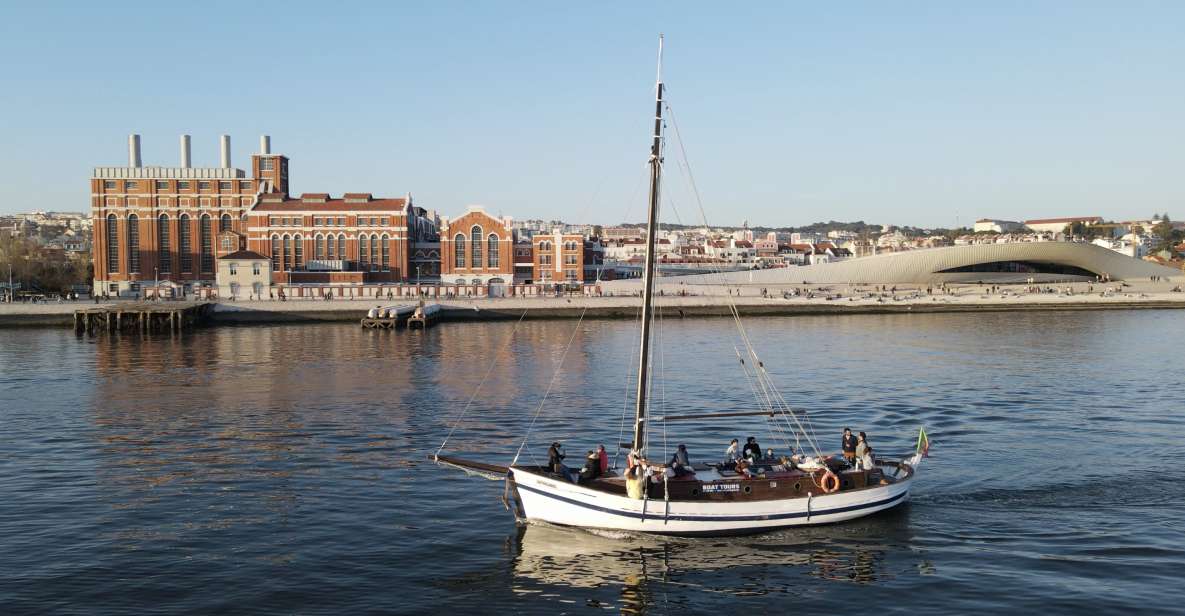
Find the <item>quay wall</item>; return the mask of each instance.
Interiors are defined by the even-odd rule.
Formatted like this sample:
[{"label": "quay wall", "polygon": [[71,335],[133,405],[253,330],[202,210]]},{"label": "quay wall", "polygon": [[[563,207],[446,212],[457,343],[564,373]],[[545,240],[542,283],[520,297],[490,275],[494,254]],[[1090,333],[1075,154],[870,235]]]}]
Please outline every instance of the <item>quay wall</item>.
[{"label": "quay wall", "polygon": [[[1013,296],[966,294],[958,296],[924,296],[908,299],[794,298],[733,297],[738,312],[747,316],[781,316],[922,313],[986,312],[1051,310],[1108,310],[1185,308],[1185,293],[1132,293],[1109,296],[1040,294]],[[584,314],[585,318],[637,319],[640,301],[635,297],[515,298],[443,301],[441,321],[476,321],[526,318],[533,319],[575,318]],[[215,304],[206,321],[213,324],[268,324],[334,322],[359,322],[376,303],[370,301],[240,301]],[[41,327],[72,326],[74,310],[95,306],[86,302],[58,304],[0,304],[0,327]],[[656,303],[666,317],[726,316],[730,314],[729,296],[657,297]]]}]

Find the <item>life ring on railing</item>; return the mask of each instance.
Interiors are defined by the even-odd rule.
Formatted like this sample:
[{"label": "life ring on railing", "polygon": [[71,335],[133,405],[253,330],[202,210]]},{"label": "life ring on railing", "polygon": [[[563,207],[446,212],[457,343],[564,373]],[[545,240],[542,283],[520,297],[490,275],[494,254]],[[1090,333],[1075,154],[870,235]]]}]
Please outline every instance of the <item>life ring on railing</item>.
[{"label": "life ring on railing", "polygon": [[840,487],[840,481],[837,475],[832,470],[827,470],[823,475],[820,487],[824,492],[829,494],[838,491]]}]

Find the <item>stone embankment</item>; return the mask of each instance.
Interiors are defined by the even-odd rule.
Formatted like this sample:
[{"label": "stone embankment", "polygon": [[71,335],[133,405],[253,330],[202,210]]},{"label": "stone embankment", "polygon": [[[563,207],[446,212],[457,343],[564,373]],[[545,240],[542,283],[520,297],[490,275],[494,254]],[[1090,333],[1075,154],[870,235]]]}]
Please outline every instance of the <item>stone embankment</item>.
[{"label": "stone embankment", "polygon": [[[713,294],[684,296],[665,293],[655,301],[666,316],[728,316],[733,305],[743,315],[812,315],[1057,310],[1185,308],[1185,293],[1171,291],[1171,284],[1147,282],[1127,285],[1094,285],[1088,293],[1086,284],[1060,287],[1058,292],[1026,292],[1022,286],[996,289],[974,285],[949,288],[947,292],[914,288],[878,291],[875,287],[807,286],[768,288],[716,289]],[[637,318],[640,301],[634,296],[451,299],[442,302],[442,321],[517,319],[524,315],[528,318]],[[360,322],[370,307],[400,303],[384,300],[360,299],[325,301],[222,301],[215,306],[208,319],[212,323],[249,324],[340,321]],[[91,302],[66,302],[46,304],[0,304],[0,326],[70,326],[75,310],[95,305]]]}]

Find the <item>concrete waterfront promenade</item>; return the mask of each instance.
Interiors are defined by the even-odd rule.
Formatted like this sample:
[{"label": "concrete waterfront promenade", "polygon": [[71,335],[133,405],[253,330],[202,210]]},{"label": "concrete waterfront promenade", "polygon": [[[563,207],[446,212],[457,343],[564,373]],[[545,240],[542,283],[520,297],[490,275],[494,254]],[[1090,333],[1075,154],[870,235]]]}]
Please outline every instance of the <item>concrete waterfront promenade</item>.
[{"label": "concrete waterfront promenade", "polygon": [[[664,280],[663,294],[655,300],[666,316],[727,316],[730,298],[742,315],[872,314],[886,313],[1185,308],[1185,293],[1174,292],[1175,282],[1040,285],[1042,289],[1054,288],[1056,292],[1026,292],[1025,285],[1006,285],[991,293],[991,285],[959,285],[948,287],[948,292],[911,285],[882,291],[872,285],[813,285],[685,287]],[[442,301],[443,321],[517,319],[526,311],[526,318],[573,318],[584,314],[586,318],[637,318],[640,298],[630,295],[598,296],[458,299]],[[209,321],[215,324],[251,324],[342,321],[359,322],[369,308],[401,302],[369,298],[356,300],[220,301],[209,314]],[[75,310],[94,307],[93,301],[40,304],[0,304],[0,326],[71,326]]]}]

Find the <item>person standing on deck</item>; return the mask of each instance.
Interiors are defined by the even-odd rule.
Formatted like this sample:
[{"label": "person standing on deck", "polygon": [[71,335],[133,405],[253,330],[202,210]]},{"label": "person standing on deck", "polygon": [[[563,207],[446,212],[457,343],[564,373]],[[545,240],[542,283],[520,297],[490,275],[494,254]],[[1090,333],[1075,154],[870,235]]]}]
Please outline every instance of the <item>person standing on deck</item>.
[{"label": "person standing on deck", "polygon": [[563,451],[562,444],[558,441],[552,443],[548,450],[549,467],[551,471],[567,479],[569,476],[566,468],[562,461],[566,457]]},{"label": "person standing on deck", "polygon": [[604,445],[598,445],[597,450],[596,450],[599,462],[600,473],[603,475],[607,474],[609,467],[609,460]]},{"label": "person standing on deck", "polygon": [[848,427],[845,427],[843,431],[842,444],[842,453],[845,461],[854,466],[856,459],[856,449],[857,441]]},{"label": "person standing on deck", "polygon": [[[854,451],[856,459],[858,463],[858,468],[862,467],[865,454],[870,448],[866,440],[866,436],[865,432],[861,431],[858,434],[857,443]],[[863,467],[866,470],[872,470],[868,467]]]}]

